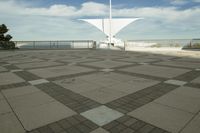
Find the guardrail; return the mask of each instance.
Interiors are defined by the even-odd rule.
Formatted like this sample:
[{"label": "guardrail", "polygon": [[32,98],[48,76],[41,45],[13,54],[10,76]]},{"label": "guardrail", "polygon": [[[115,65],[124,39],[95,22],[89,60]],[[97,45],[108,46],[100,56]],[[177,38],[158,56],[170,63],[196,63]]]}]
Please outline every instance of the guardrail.
[{"label": "guardrail", "polygon": [[153,40],[130,40],[126,41],[126,47],[150,47],[154,48],[155,46],[155,48],[170,47],[183,47],[191,43],[191,39],[157,39]]},{"label": "guardrail", "polygon": [[95,41],[91,40],[71,40],[67,41],[14,41],[16,45],[16,47],[20,48],[21,49],[90,49],[94,48]]}]

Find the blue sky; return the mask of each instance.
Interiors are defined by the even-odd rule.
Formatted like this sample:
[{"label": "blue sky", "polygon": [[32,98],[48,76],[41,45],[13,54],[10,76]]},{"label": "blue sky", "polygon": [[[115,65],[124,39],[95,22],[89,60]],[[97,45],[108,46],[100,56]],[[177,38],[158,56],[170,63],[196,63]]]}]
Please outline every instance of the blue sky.
[{"label": "blue sky", "polygon": [[[77,20],[80,18],[104,18],[108,16],[108,0],[38,0],[0,0],[0,23],[6,23],[10,29],[9,33],[14,37],[13,40],[63,40],[82,39],[99,40],[103,39],[105,35],[92,26],[83,22]],[[200,38],[200,0],[113,0],[113,16],[116,17],[127,17],[125,18],[141,17],[145,19],[131,24],[116,35],[117,37],[125,40],[140,39],[181,39]]]}]

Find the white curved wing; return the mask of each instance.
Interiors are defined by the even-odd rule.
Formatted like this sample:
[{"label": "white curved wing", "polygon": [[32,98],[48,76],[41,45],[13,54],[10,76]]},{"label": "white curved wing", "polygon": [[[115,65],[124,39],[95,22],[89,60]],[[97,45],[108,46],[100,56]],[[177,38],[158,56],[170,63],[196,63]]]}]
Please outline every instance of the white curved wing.
[{"label": "white curved wing", "polygon": [[[131,23],[137,20],[143,19],[141,18],[113,18],[111,21],[111,32],[112,36],[116,35],[118,32]],[[96,27],[108,36],[110,36],[110,19],[79,19],[81,20],[89,23]]]}]

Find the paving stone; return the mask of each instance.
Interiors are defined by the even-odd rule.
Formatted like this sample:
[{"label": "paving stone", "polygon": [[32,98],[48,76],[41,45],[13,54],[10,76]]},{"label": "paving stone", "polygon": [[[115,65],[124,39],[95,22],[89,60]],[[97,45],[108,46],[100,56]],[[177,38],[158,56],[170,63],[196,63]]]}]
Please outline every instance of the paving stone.
[{"label": "paving stone", "polygon": [[99,127],[99,126],[88,120],[86,122],[85,120],[83,124],[87,126],[88,127],[93,130]]},{"label": "paving stone", "polygon": [[154,129],[150,132],[153,133],[164,133],[165,131],[161,129],[157,128]]},{"label": "paving stone", "polygon": [[150,133],[155,127],[151,125],[147,124],[138,130],[140,131],[138,132],[143,133]]},{"label": "paving stone", "polygon": [[16,109],[15,110],[16,113],[26,130],[30,131],[33,129],[44,126],[51,123],[58,121],[62,119],[73,115],[76,114],[75,112],[63,105],[57,102],[50,102],[52,103],[45,104],[38,106],[30,108],[25,108],[27,109],[22,108]]},{"label": "paving stone", "polygon": [[69,117],[68,119],[67,117],[67,121],[72,125],[75,125],[80,123],[80,121],[79,121],[73,117]]},{"label": "paving stone", "polygon": [[12,108],[16,109],[17,108],[26,108],[33,107],[44,104],[55,101],[55,100],[43,92],[39,91],[37,92],[28,94],[15,97],[8,98],[9,103],[11,104]]},{"label": "paving stone", "polygon": [[180,67],[191,68],[197,68],[195,67],[200,66],[200,62],[192,62],[178,61],[169,61],[165,62],[160,62],[155,64],[170,66]]},{"label": "paving stone", "polygon": [[0,125],[1,133],[25,133],[25,131],[16,117],[13,113],[8,113],[4,114],[0,114]]},{"label": "paving stone", "polygon": [[121,131],[121,133],[134,133],[135,131],[134,130],[130,128],[126,128],[125,130]]},{"label": "paving stone", "polygon": [[176,95],[178,95],[190,98],[195,99],[200,99],[200,90],[198,88],[190,87],[182,86],[170,92]]},{"label": "paving stone", "polygon": [[[66,128],[66,133],[83,133],[76,128],[77,127],[72,127],[67,129]],[[64,133],[65,133],[65,132],[64,131]]]},{"label": "paving stone", "polygon": [[52,129],[47,126],[45,126],[40,128],[37,130],[41,133],[53,133],[53,131],[51,130]]},{"label": "paving stone", "polygon": [[172,68],[166,67],[156,66],[148,65],[144,65],[142,66],[138,66],[130,67],[122,69],[119,70],[122,71],[134,73],[147,75],[164,78],[172,78],[185,73],[190,71],[191,70],[184,69]]},{"label": "paving stone", "polygon": [[159,81],[152,80],[141,78],[136,77],[132,77],[132,80],[129,81],[124,83],[121,83],[109,86],[108,88],[110,88],[114,90],[115,91],[119,91],[123,92],[127,94],[130,94],[143,89],[154,85],[159,83]]},{"label": "paving stone", "polygon": [[186,84],[187,84],[187,82],[176,80],[168,80],[164,82],[166,83],[175,85],[182,86]]},{"label": "paving stone", "polygon": [[[154,102],[172,107],[188,112],[195,114],[200,110],[200,98],[194,98],[184,95],[186,96],[176,93],[176,95],[173,91],[155,100]],[[193,94],[190,91],[188,95]],[[200,90],[198,88],[198,90],[200,94]]]},{"label": "paving stone", "polygon": [[120,124],[120,123],[116,121],[113,121],[103,126],[102,127],[107,130],[109,130],[114,127]]},{"label": "paving stone", "polygon": [[4,72],[9,71],[5,68],[0,66],[0,72]]},{"label": "paving stone", "polygon": [[137,120],[133,118],[130,119],[124,122],[124,125],[128,126],[132,125],[138,121],[139,120]]},{"label": "paving stone", "polygon": [[4,73],[0,73],[0,77],[1,81],[0,79],[0,85],[4,85],[16,83],[24,82],[26,80],[24,80],[12,73],[8,72]]},{"label": "paving stone", "polygon": [[9,71],[13,73],[16,72],[20,72],[24,70],[21,69],[18,69],[14,70]]},{"label": "paving stone", "polygon": [[0,115],[3,114],[10,112],[12,112],[12,111],[9,105],[6,100],[0,100]]},{"label": "paving stone", "polygon": [[4,66],[6,69],[10,70],[14,70],[19,69],[17,66],[13,65],[8,65]]},{"label": "paving stone", "polygon": [[30,81],[28,82],[32,85],[36,85],[46,83],[50,82],[49,81],[45,79],[39,79],[37,80]]},{"label": "paving stone", "polygon": [[87,63],[83,63],[84,65],[93,66],[101,68],[112,68],[122,66],[131,65],[131,63],[127,63],[123,62],[123,63],[115,61],[105,60],[107,61],[102,61]]},{"label": "paving stone", "polygon": [[189,122],[191,123],[189,123],[185,126],[181,132],[182,133],[199,133],[200,131],[200,113],[199,113]]},{"label": "paving stone", "polygon": [[4,97],[0,92],[0,102],[3,98],[4,100]]},{"label": "paving stone", "polygon": [[149,103],[129,113],[129,115],[133,116],[134,117],[161,128],[171,132],[175,132],[175,133],[179,131],[184,127],[186,123],[190,121],[193,116],[191,113],[189,113],[166,106],[154,103]]},{"label": "paving stone", "polygon": [[10,89],[2,90],[2,91],[6,98],[10,98],[24,95],[34,93],[40,91],[40,90],[33,86],[23,86],[25,87],[20,87],[12,89]]},{"label": "paving stone", "polygon": [[67,129],[73,126],[65,119],[62,120],[58,121],[58,123],[62,128]]},{"label": "paving stone", "polygon": [[99,86],[93,83],[90,83],[86,81],[81,80],[78,78],[65,78],[67,79],[57,80],[59,81],[55,81],[53,82],[59,85],[60,85],[65,88],[73,91],[74,92],[82,94],[80,93],[84,92],[94,90],[98,88],[99,88]]},{"label": "paving stone", "polygon": [[95,108],[91,110],[89,110],[85,112],[81,113],[81,115],[85,117],[95,123],[100,126],[102,126],[116,119],[118,119],[118,118],[123,116],[123,114],[117,111],[111,109],[105,106],[101,106],[96,108]]},{"label": "paving stone", "polygon": [[185,81],[189,82],[200,76],[200,72],[196,71],[190,71],[186,73],[185,73],[174,78],[174,79],[178,80]]},{"label": "paving stone", "polygon": [[112,69],[106,68],[108,69],[102,69],[99,71],[106,72],[111,72],[116,70]]},{"label": "paving stone", "polygon": [[61,127],[57,122],[55,123],[49,124],[48,127],[55,133],[59,133],[65,130],[62,128]]},{"label": "paving stone", "polygon": [[68,75],[76,74],[85,72],[89,72],[93,71],[93,69],[89,69],[84,67],[74,66],[75,67],[67,66],[56,66],[58,67],[45,68],[30,70],[28,71],[43,78],[48,78],[61,76]]},{"label": "paving stone", "polygon": [[40,77],[31,73],[27,71],[19,71],[14,73],[16,74],[16,75],[22,78],[27,81],[29,81],[41,79]]},{"label": "paving stone", "polygon": [[98,88],[100,89],[96,89],[94,90],[81,93],[82,95],[91,99],[100,103],[104,104],[119,98],[124,96],[127,95],[127,94],[121,91],[113,90],[115,89],[105,88]]},{"label": "paving stone", "polygon": [[5,85],[0,85],[0,90],[11,89],[19,87],[21,87],[31,85],[29,83],[25,82],[19,82],[21,83],[16,83]]},{"label": "paving stone", "polygon": [[23,69],[27,69],[30,68],[30,69],[42,67],[47,67],[61,65],[63,64],[55,62],[49,61],[45,62],[33,62],[21,64],[16,64],[16,66]]},{"label": "paving stone", "polygon": [[112,133],[120,133],[124,130],[127,129],[125,128],[127,127],[122,124],[118,124],[117,126],[110,129],[109,131]]},{"label": "paving stone", "polygon": [[200,84],[200,76],[191,81],[193,83],[195,83]]},{"label": "paving stone", "polygon": [[29,132],[26,133],[41,133],[37,130],[33,130]]},{"label": "paving stone", "polygon": [[98,128],[98,129],[92,131],[91,133],[109,133],[109,132],[102,128]]},{"label": "paving stone", "polygon": [[78,124],[77,126],[76,124],[76,129],[77,129],[82,132],[88,133],[92,131],[90,128],[82,124]]},{"label": "paving stone", "polygon": [[137,64],[144,65],[149,65],[149,63],[141,62]]},{"label": "paving stone", "polygon": [[138,121],[136,122],[129,127],[133,128],[131,129],[138,130],[144,127],[145,125],[145,123],[141,121]]},{"label": "paving stone", "polygon": [[134,62],[151,62],[159,60],[157,59],[143,58],[141,57],[131,57],[132,58],[117,59],[120,61]]}]

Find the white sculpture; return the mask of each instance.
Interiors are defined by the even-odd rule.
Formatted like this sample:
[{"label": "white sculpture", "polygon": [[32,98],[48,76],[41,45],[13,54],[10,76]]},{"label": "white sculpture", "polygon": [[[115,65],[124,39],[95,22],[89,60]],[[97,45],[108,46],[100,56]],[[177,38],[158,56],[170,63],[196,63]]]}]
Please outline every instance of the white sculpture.
[{"label": "white sculpture", "polygon": [[89,23],[96,27],[101,31],[107,36],[107,39],[103,41],[100,41],[99,46],[101,48],[114,48],[112,47],[124,48],[124,42],[122,40],[115,38],[115,36],[118,32],[131,23],[137,20],[143,19],[141,18],[112,18],[112,4],[111,0],[110,1],[110,18],[108,19],[79,19],[81,20]]}]

